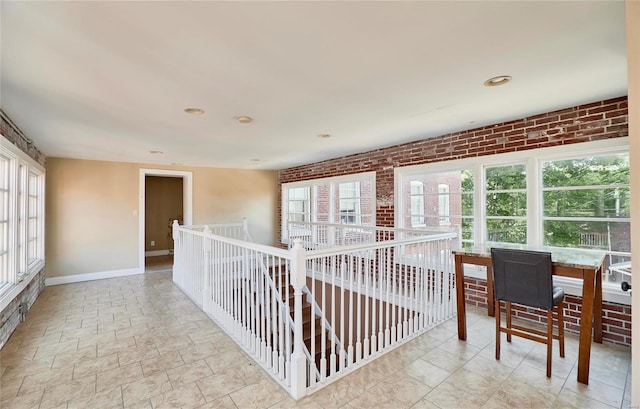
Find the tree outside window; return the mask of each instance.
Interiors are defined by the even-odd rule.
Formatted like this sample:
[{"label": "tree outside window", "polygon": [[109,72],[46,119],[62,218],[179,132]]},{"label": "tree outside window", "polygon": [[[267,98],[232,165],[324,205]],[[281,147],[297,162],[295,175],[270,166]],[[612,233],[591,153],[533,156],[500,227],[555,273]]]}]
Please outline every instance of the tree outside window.
[{"label": "tree outside window", "polygon": [[621,154],[542,162],[543,198],[543,228],[544,244],[553,246],[591,248],[611,251],[630,252],[630,218],[629,157],[626,153]]},{"label": "tree outside window", "polygon": [[486,241],[496,242],[527,244],[527,176],[525,163],[503,166],[489,167],[485,168],[485,181],[486,187],[485,196]]}]

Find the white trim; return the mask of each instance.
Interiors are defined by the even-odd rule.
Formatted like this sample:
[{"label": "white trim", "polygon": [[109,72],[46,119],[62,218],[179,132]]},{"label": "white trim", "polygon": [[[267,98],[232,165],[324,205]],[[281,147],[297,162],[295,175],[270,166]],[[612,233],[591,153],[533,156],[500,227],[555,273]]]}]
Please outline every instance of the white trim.
[{"label": "white trim", "polygon": [[[288,189],[304,187],[308,187],[309,191],[310,215],[311,219],[304,222],[317,222],[317,207],[316,186],[321,185],[328,185],[330,190],[329,199],[329,208],[328,217],[331,222],[336,220],[335,210],[336,206],[334,190],[335,186],[342,183],[355,182],[368,182],[372,183],[372,199],[373,207],[371,216],[375,227],[377,220],[376,171],[365,172],[311,179],[307,179],[291,182],[281,183],[281,217],[280,242],[287,245],[288,240],[287,236],[288,210]],[[362,196],[358,199],[362,202]],[[364,215],[360,213],[360,218]]]},{"label": "white trim", "polygon": [[138,213],[139,221],[139,269],[144,273],[145,261],[145,188],[146,190],[145,176],[151,176],[179,177],[183,179],[183,224],[188,226],[193,224],[193,173],[189,171],[182,171],[158,169],[149,169],[141,168],[139,179],[139,209]]},{"label": "white trim", "polygon": [[[614,284],[603,281],[602,286],[603,302],[610,302],[627,305],[631,305],[631,298],[629,293],[626,293],[621,290],[619,282]],[[582,281],[578,279],[574,279],[566,277],[554,277],[554,284],[562,287],[566,294],[581,297],[582,291]]]},{"label": "white trim", "polygon": [[143,274],[145,269],[131,268],[133,269],[125,269],[109,271],[90,273],[71,275],[47,278],[45,280],[45,286],[50,286],[64,284],[97,280],[134,275]]},{"label": "white trim", "polygon": [[35,269],[25,278],[17,284],[8,284],[12,287],[5,293],[0,297],[0,312],[4,311],[9,305],[33,280],[37,274],[41,272],[44,267],[44,263],[39,263],[40,267]]},{"label": "white trim", "polygon": [[[42,268],[45,262],[45,191],[46,169],[1,134],[0,135],[0,155],[8,160],[9,181],[8,190],[9,198],[8,219],[3,221],[8,227],[7,241],[8,275],[1,279],[4,283],[0,297],[0,305],[4,309],[23,291],[33,278]],[[28,221],[30,212],[29,199],[29,178],[32,173],[37,177],[36,215],[37,219],[36,232],[37,245],[35,257],[32,261],[28,259],[29,254],[27,248],[29,242],[28,227]],[[24,211],[24,225],[20,226],[19,222],[21,211]],[[27,270],[24,276],[19,275],[21,267]],[[24,245],[21,255],[17,250]]]},{"label": "white trim", "polygon": [[172,250],[167,249],[166,250],[162,250],[146,251],[145,253],[145,257],[155,256],[159,256],[172,254],[171,251]]},{"label": "white trim", "polygon": [[[622,291],[619,282],[609,282],[603,281],[603,301],[616,303],[626,305],[631,305],[631,299],[630,294]],[[554,284],[563,288],[566,294],[579,297],[582,297],[582,283],[580,279],[574,279],[566,277],[554,277]],[[464,273],[465,277],[486,280],[486,270],[483,266],[468,265],[464,265]]]},{"label": "white trim", "polygon": [[5,149],[12,154],[16,156],[20,159],[27,162],[30,167],[36,168],[45,174],[46,169],[36,161],[6,138],[3,134],[0,133],[0,137],[7,142],[0,145],[2,149]]}]

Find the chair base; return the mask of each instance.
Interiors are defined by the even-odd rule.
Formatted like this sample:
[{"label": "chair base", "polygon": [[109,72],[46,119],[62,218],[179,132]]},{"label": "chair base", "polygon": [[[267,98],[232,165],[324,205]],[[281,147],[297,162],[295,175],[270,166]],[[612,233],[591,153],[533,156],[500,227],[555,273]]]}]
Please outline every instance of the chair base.
[{"label": "chair base", "polygon": [[554,309],[557,311],[558,334],[553,334],[553,310],[547,310],[547,331],[542,331],[518,325],[512,324],[512,317],[511,302],[505,302],[506,310],[506,327],[501,327],[500,300],[496,300],[496,360],[500,360],[500,343],[501,333],[507,334],[507,342],[511,342],[512,335],[524,338],[547,345],[547,365],[546,376],[551,378],[552,348],[553,339],[559,340],[560,353],[560,357],[565,357],[564,338],[564,326],[563,311],[564,303],[560,302]]}]

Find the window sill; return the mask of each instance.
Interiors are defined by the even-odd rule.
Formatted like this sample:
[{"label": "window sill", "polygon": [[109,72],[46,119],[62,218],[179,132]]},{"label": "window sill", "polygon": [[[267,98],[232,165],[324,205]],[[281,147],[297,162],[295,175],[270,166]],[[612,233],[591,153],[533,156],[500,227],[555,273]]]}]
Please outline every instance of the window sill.
[{"label": "window sill", "polygon": [[[611,282],[603,281],[603,301],[627,305],[631,305],[631,293],[622,291],[619,282]],[[555,284],[563,288],[566,294],[580,297],[582,294],[582,284],[580,279],[577,279],[565,277],[554,277],[554,284]],[[486,268],[478,266],[464,265],[465,277],[481,279],[486,281]]]},{"label": "window sill", "polygon": [[45,264],[43,260],[38,260],[31,265],[29,269],[29,273],[18,283],[13,285],[7,285],[0,294],[0,311],[3,311],[33,280],[38,273],[44,268]]}]

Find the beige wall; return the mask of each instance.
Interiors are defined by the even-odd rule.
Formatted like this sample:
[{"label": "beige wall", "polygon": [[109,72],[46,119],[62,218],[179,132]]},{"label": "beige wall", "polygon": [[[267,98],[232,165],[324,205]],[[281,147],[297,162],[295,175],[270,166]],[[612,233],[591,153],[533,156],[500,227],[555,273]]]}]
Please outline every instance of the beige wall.
[{"label": "beige wall", "polygon": [[[181,223],[183,219],[183,179],[176,177],[147,176],[145,179],[145,251],[153,251],[168,250],[173,248],[173,243],[171,237],[171,226],[172,220],[178,219]],[[152,240],[154,243],[153,247],[151,244]]]},{"label": "beige wall", "polygon": [[231,169],[193,168],[193,224],[240,222],[244,216],[248,219],[250,233],[254,241],[263,244],[272,245],[276,244],[276,205],[279,200],[277,189],[277,171],[256,171]]},{"label": "beige wall", "polygon": [[237,222],[243,217],[247,217],[254,242],[271,245],[275,243],[275,215],[277,199],[276,171],[242,170],[210,168],[168,167],[143,164],[108,162],[53,158],[47,158],[46,207],[46,248],[47,278],[139,268],[139,191],[140,169],[165,169],[193,172],[193,224]]}]

